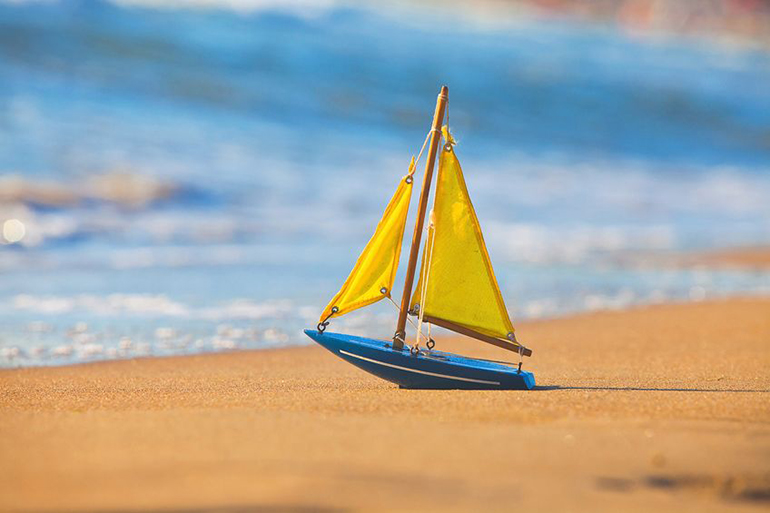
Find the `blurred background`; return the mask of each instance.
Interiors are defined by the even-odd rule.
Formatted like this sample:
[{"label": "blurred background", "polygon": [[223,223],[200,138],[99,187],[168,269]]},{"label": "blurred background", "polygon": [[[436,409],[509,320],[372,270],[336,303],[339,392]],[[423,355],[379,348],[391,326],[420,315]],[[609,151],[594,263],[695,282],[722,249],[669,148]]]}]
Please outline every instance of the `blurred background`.
[{"label": "blurred background", "polygon": [[[450,88],[450,126],[513,321],[666,301],[699,300],[728,295],[770,294],[769,271],[681,265],[680,255],[770,243],[770,3],[759,0],[568,0],[392,3],[324,0],[98,1],[0,1],[0,366],[60,364],[98,359],[185,353],[306,343],[300,328],[314,326],[320,311],[344,280],[429,128],[440,84]],[[394,329],[395,309],[385,303],[334,322],[331,329],[389,338]]]}]

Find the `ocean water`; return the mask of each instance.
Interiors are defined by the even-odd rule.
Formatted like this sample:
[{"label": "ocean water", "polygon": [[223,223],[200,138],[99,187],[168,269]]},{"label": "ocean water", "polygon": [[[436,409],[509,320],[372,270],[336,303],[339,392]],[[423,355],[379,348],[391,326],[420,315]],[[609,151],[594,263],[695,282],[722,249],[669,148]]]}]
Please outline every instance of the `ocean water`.
[{"label": "ocean water", "polygon": [[[467,21],[462,11],[431,19],[428,12],[304,3],[289,9],[270,4],[248,10],[175,8],[94,1],[0,2],[0,243],[0,366],[60,364],[100,359],[306,344],[301,328],[315,326],[319,312],[343,281],[413,154],[417,154],[428,129],[439,86],[450,86],[450,123],[503,293],[514,320],[675,300],[698,300],[729,295],[770,294],[770,272],[733,269],[682,268],[671,264],[669,257],[683,252],[768,243],[770,234],[770,52],[751,46],[721,46],[702,39],[638,37],[613,28],[550,20],[501,20],[493,24]],[[331,328],[387,338],[393,333],[395,308],[385,302],[334,322]]]}]

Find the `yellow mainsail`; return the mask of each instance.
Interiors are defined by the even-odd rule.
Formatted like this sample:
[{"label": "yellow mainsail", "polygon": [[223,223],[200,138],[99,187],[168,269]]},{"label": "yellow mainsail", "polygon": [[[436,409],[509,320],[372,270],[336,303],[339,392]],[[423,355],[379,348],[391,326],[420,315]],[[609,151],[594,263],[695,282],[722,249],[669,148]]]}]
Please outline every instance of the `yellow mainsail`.
[{"label": "yellow mainsail", "polygon": [[345,314],[378,301],[390,295],[397,269],[411,196],[414,166],[414,159],[411,160],[410,173],[401,180],[397,189],[390,201],[376,230],[359,257],[353,269],[340,290],[332,299],[321,314],[320,322]]},{"label": "yellow mainsail", "polygon": [[514,349],[519,347],[513,335],[514,329],[498,286],[484,241],[478,219],[470,199],[459,162],[452,147],[454,142],[445,127],[444,134],[447,142],[440,154],[436,191],[429,232],[423,252],[422,265],[417,286],[410,301],[410,311],[421,311],[425,321],[469,334],[478,334],[495,339],[502,345],[510,346]]}]

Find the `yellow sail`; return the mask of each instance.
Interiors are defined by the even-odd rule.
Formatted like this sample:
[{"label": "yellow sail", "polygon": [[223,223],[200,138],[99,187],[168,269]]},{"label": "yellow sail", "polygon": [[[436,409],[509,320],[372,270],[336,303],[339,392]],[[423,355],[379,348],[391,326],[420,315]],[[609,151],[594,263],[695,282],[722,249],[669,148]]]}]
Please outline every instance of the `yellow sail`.
[{"label": "yellow sail", "polygon": [[414,159],[411,160],[410,173],[401,180],[397,189],[390,201],[376,230],[359,257],[353,269],[340,290],[332,299],[321,314],[320,323],[331,317],[337,317],[380,300],[390,295],[397,269],[411,196],[412,186],[412,173],[414,166]]},{"label": "yellow sail", "polygon": [[447,142],[440,156],[434,208],[431,217],[431,225],[423,252],[422,265],[417,285],[410,302],[410,310],[417,311],[422,308],[424,318],[431,323],[445,326],[460,332],[470,332],[495,339],[502,345],[519,348],[513,336],[514,329],[500,292],[483,238],[478,219],[470,199],[459,162],[452,148],[454,142],[445,127],[445,138]]}]

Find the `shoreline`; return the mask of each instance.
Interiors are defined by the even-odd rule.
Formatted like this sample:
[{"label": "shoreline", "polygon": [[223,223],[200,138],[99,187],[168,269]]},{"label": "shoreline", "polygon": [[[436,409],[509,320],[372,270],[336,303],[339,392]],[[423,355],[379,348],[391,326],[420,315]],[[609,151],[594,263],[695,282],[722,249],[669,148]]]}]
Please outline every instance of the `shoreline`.
[{"label": "shoreline", "polygon": [[660,270],[675,269],[680,270],[695,269],[704,269],[710,271],[721,271],[730,270],[761,273],[770,271],[770,246],[764,245],[754,246],[731,246],[706,250],[690,251],[624,254],[618,255],[609,261],[614,264],[623,267],[631,267]]},{"label": "shoreline", "polygon": [[704,266],[714,269],[725,268],[731,268],[748,270],[765,271],[770,270],[770,246],[755,246],[751,247],[736,247],[719,249],[692,255],[683,256],[684,264]]},{"label": "shoreline", "polygon": [[[598,260],[596,269],[636,273],[681,271],[684,282],[667,291],[665,282],[646,289],[644,283],[637,290],[621,288],[613,292],[583,295],[583,301],[574,298],[562,304],[550,297],[530,302],[523,302],[514,319],[515,324],[560,320],[601,311],[630,311],[651,306],[706,301],[770,297],[770,245],[726,247],[699,251],[624,253]],[[74,337],[72,327],[80,320],[75,313],[69,314],[69,328],[62,327],[61,316],[48,323],[44,313],[47,299],[63,299],[74,313],[79,308],[92,315],[91,305],[103,296],[91,295],[85,305],[75,301],[75,296],[54,297],[17,295],[15,299],[30,312],[40,312],[37,316],[30,316],[27,322],[5,332],[5,344],[0,344],[0,372],[23,368],[45,368],[142,358],[162,358],[203,354],[215,354],[220,351],[263,351],[278,347],[303,347],[308,344],[297,323],[292,323],[294,339],[285,333],[279,332],[291,343],[260,342],[256,334],[244,339],[242,330],[235,340],[224,340],[228,345],[220,345],[213,334],[213,319],[208,334],[179,331],[187,337],[200,337],[193,346],[189,341],[173,340],[169,343],[159,335],[147,330],[136,338],[129,336],[127,350],[117,340],[132,333],[125,331],[108,335],[98,330],[87,335],[97,337],[96,343]],[[137,298],[143,301],[142,309],[161,308],[188,308],[184,303],[177,304],[163,295],[129,295],[125,298],[117,294],[119,305],[116,309],[136,304]],[[260,326],[265,332],[280,326],[280,320],[273,318]],[[703,277],[703,272],[712,273],[723,285],[710,288],[710,276]],[[175,319],[172,315],[167,321],[154,326],[173,326]],[[375,337],[389,334],[386,327],[373,333]],[[242,326],[249,321],[227,319],[223,323],[231,321]],[[259,307],[272,301],[263,300],[250,306]],[[198,311],[191,307],[188,316],[193,317]],[[122,320],[117,311],[113,310],[116,321]],[[129,326],[138,327],[139,319]],[[632,279],[646,279],[641,274]],[[163,327],[164,331],[175,329]],[[237,305],[238,301],[226,305]]]},{"label": "shoreline", "polygon": [[[770,499],[770,408],[766,407],[770,392],[770,298],[748,298],[640,307],[520,323],[516,332],[536,351],[523,365],[534,372],[539,386],[535,391],[407,391],[368,375],[316,346],[94,362],[65,366],[0,370],[0,509],[18,511],[203,511],[300,510],[323,511],[412,509],[453,511],[525,509],[595,511],[749,511],[765,509]],[[467,339],[440,337],[437,348],[482,357],[503,357],[506,351]]]},{"label": "shoreline", "polygon": [[[299,349],[317,346],[314,342],[308,338],[306,343],[270,346],[262,348],[241,348],[179,354],[154,355],[150,354],[139,356],[97,359],[62,363],[54,363],[39,365],[22,365],[14,367],[0,367],[0,374],[26,369],[45,369],[62,368],[106,364],[117,362],[130,361],[140,362],[161,359],[181,359],[220,355],[235,355]],[[560,315],[531,318],[521,321],[513,320],[517,331],[519,325],[535,325],[544,323],[563,322],[595,314],[606,314],[632,312],[659,307],[674,307],[704,303],[754,301],[759,300],[770,300],[770,294],[759,293],[753,294],[742,293],[701,299],[694,299],[668,300],[652,302],[644,302],[620,308],[601,308],[568,313]],[[463,337],[442,329],[442,334],[437,336],[445,340],[449,339],[453,343],[462,344]],[[499,355],[510,358],[512,353],[500,350]],[[724,265],[733,266],[732,262]],[[770,258],[770,249],[767,256]],[[739,268],[746,269],[745,265]],[[306,338],[303,332],[302,337]]]}]

